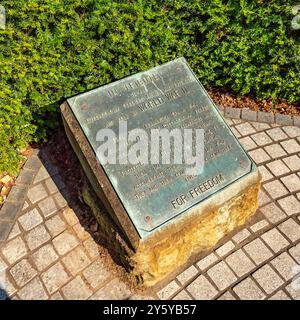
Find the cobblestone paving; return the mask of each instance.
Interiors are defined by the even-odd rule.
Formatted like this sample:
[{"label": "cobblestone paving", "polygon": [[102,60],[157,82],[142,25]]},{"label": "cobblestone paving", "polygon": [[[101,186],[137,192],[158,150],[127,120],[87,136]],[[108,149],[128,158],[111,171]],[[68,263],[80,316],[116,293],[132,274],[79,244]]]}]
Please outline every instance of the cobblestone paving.
[{"label": "cobblestone paving", "polygon": [[[10,198],[9,208],[2,208],[0,215],[0,232],[3,236],[7,230],[11,230],[2,243],[0,249],[0,282],[11,299],[171,299],[300,299],[300,128],[296,127],[245,121],[238,119],[228,119],[227,121],[242,144],[259,167],[263,177],[263,184],[260,196],[260,207],[254,218],[241,228],[233,232],[212,250],[195,258],[193,264],[188,266],[178,276],[150,292],[144,297],[132,292],[127,286],[107,269],[97,249],[97,245],[89,233],[81,226],[76,214],[68,205],[63,192],[64,186],[55,168],[48,171],[35,154],[25,168],[26,174],[23,178],[29,187],[22,187],[22,180]],[[21,200],[23,208],[16,218],[14,215],[18,204],[14,204],[14,199]]]}]

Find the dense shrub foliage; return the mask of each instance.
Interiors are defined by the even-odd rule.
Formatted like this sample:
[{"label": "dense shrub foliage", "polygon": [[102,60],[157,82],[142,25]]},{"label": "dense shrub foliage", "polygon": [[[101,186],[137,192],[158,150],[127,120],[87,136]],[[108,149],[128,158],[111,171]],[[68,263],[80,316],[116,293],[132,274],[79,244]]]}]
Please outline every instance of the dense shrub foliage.
[{"label": "dense shrub foliage", "polygon": [[16,172],[18,161],[18,150],[31,141],[44,139],[47,128],[55,126],[59,117],[57,110],[63,98],[109,82],[168,61],[184,55],[202,82],[207,87],[227,87],[239,94],[251,94],[259,99],[268,98],[285,98],[292,102],[297,101],[300,95],[300,33],[291,29],[291,21],[293,17],[292,6],[298,3],[288,0],[197,0],[193,1],[171,0],[12,0],[0,1],[7,8],[7,30],[0,30],[0,171]]}]

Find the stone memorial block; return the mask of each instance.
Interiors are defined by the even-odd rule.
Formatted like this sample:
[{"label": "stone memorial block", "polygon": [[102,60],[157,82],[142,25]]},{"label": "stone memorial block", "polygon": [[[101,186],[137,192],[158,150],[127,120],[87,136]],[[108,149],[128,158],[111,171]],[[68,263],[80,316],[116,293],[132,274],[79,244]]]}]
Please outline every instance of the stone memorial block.
[{"label": "stone memorial block", "polygon": [[[195,76],[184,58],[180,58],[173,61],[67,99],[61,108],[66,133],[92,186],[86,185],[83,189],[83,197],[92,210],[98,221],[104,238],[122,262],[126,266],[148,286],[155,284],[180,268],[194,255],[213,246],[227,233],[245,222],[257,209],[260,184],[260,175],[255,165],[235,137],[201,84]],[[119,136],[120,132],[125,133],[137,128],[143,129],[150,141],[153,129],[181,129],[204,129],[204,164],[196,173],[188,174],[186,169],[192,165],[186,161],[182,163],[152,163],[150,155],[153,150],[142,140],[128,141],[128,135]],[[113,158],[119,159],[116,164],[105,163],[103,157],[99,156],[99,147],[105,143],[98,134],[100,129],[110,129],[116,133],[110,143],[114,147]],[[142,141],[145,146],[143,154],[149,163],[128,162],[131,147]],[[170,140],[171,155],[181,147],[179,139]],[[127,131],[122,132],[121,122],[127,126]],[[160,151],[159,156],[163,157],[165,151]],[[106,211],[102,209],[100,203],[104,204]]]}]

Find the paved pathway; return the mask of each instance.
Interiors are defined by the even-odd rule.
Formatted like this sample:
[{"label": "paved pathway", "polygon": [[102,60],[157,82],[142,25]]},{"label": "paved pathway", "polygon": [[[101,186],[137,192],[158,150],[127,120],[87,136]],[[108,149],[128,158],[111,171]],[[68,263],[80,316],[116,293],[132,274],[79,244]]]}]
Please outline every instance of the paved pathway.
[{"label": "paved pathway", "polygon": [[[146,299],[154,298],[167,299],[300,299],[300,128],[296,127],[228,119],[233,131],[258,165],[263,177],[263,186],[260,195],[260,207],[255,217],[240,229],[231,233],[214,249],[204,255],[199,255],[193,264],[176,277],[155,290],[146,293]],[[141,294],[135,293],[107,267],[100,250],[90,233],[85,231],[78,219],[76,209],[71,209],[66,200],[65,186],[56,169],[46,163],[42,164],[38,156],[33,155],[26,165],[5,206],[0,210],[0,271],[0,283],[5,286],[5,293],[12,299],[141,299]],[[23,210],[17,210],[21,204]]]}]

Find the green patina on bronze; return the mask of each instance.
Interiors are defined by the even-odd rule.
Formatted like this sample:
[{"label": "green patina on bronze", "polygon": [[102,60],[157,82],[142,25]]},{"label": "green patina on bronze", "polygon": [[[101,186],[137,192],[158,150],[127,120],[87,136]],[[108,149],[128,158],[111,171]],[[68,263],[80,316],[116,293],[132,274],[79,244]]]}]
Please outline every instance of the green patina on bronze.
[{"label": "green patina on bronze", "polygon": [[[189,67],[185,59],[181,58],[147,71],[136,74],[118,81],[68,99],[62,110],[68,126],[79,145],[75,150],[83,151],[82,161],[92,174],[88,174],[97,194],[101,194],[114,219],[129,239],[131,243],[139,238],[144,239],[174,220],[178,216],[183,214],[189,209],[256,169],[253,163],[236,139],[202,86]],[[183,165],[119,165],[102,165],[97,161],[96,152],[101,143],[96,141],[96,134],[100,129],[109,128],[118,133],[119,120],[128,120],[128,130],[141,128],[150,133],[151,129],[167,128],[171,130],[175,128],[188,129],[205,129],[205,166],[200,175],[191,177],[175,174],[183,170]],[[177,205],[176,199],[180,198],[183,194],[188,200],[181,205]],[[97,192],[100,187],[101,191]]]}]

